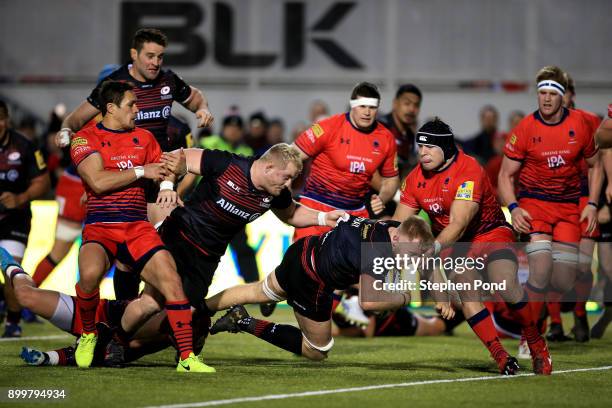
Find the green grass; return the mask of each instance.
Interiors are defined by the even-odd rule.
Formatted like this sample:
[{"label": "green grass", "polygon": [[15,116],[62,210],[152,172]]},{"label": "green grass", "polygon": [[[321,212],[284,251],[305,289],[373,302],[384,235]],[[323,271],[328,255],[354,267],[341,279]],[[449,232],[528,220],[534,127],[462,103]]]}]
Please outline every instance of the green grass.
[{"label": "green grass", "polygon": [[[143,359],[123,369],[94,368],[85,370],[69,367],[27,367],[18,357],[22,344],[47,349],[64,346],[73,340],[69,337],[61,339],[0,342],[0,387],[45,389],[62,388],[67,390],[68,398],[55,406],[103,407],[112,408],[183,403],[376,385],[445,379],[488,376],[497,377],[496,368],[484,348],[464,323],[453,337],[351,339],[338,337],[328,360],[321,363],[310,362],[278,349],[247,334],[220,334],[209,338],[204,351],[205,362],[217,368],[217,373],[210,375],[179,374],[174,371],[174,351],[166,350]],[[477,406],[497,407],[501,406],[608,407],[612,405],[612,370],[561,374],[550,377],[526,377],[473,382],[458,382],[426,385],[242,403],[236,405],[248,407],[366,407]],[[612,365],[612,330],[603,339],[579,345],[573,342],[550,345],[555,370],[564,370]],[[47,323],[43,325],[24,325],[24,336],[41,336],[62,334]],[[272,316],[274,320],[284,322],[293,320],[290,308],[281,308]],[[503,340],[510,353],[516,353],[517,340]],[[14,406],[42,407],[40,403],[10,403]],[[530,361],[521,360],[523,372],[530,372]],[[5,405],[0,397],[0,408]]]}]

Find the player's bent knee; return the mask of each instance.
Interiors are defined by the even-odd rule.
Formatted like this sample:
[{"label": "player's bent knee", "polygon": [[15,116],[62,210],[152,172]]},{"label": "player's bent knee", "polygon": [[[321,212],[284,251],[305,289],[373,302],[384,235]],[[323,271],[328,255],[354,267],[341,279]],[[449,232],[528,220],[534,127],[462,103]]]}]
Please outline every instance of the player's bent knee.
[{"label": "player's bent knee", "polygon": [[330,350],[331,350],[334,344],[334,340],[332,337],[328,344],[324,346],[318,346],[314,344],[303,334],[302,351],[302,355],[307,358],[314,361],[320,361],[326,359]]},{"label": "player's bent knee", "polygon": [[38,290],[30,286],[18,286],[14,288],[15,297],[20,306],[26,308],[33,309],[36,302],[36,297],[37,299],[36,292]]}]

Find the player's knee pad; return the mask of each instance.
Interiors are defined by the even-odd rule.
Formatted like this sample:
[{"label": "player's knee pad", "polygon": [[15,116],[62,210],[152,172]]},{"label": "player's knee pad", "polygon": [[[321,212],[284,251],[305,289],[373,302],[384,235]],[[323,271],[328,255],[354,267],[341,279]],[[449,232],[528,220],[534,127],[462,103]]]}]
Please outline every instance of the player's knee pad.
[{"label": "player's knee pad", "polygon": [[263,281],[262,288],[264,293],[271,301],[278,302],[285,300],[285,299],[277,294],[271,289],[269,284],[268,283],[268,276],[266,276]]},{"label": "player's knee pad", "polygon": [[552,242],[545,240],[541,240],[537,241],[531,242],[526,245],[525,250],[528,256],[537,254],[548,253],[552,253]]},{"label": "player's knee pad", "polygon": [[554,250],[552,253],[553,262],[558,263],[566,263],[577,264],[578,260],[578,254],[574,252],[569,252],[564,250],[558,249],[559,250]]},{"label": "player's knee pad", "polygon": [[55,238],[62,241],[71,242],[78,238],[82,231],[80,227],[70,226],[72,225],[67,225],[58,220],[56,229]]},{"label": "player's knee pad", "polygon": [[309,347],[320,352],[324,354],[327,354],[332,348],[334,344],[334,341],[333,336],[330,341],[327,345],[323,346],[319,346],[315,345],[310,341],[309,341],[307,337],[303,334],[303,338],[305,342],[308,346]]}]

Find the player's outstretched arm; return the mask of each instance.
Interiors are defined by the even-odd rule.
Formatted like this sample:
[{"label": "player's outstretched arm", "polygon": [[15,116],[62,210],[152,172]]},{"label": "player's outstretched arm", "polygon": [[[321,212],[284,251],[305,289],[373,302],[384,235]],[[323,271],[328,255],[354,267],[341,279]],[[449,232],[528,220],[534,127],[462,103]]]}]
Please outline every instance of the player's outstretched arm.
[{"label": "player's outstretched arm", "polygon": [[612,203],[612,149],[605,149],[601,151],[601,159],[603,166],[604,171],[608,180],[608,184],[605,191],[606,197],[608,203]]},{"label": "player's outstretched arm", "polygon": [[142,177],[158,181],[162,179],[167,173],[160,163],[150,163],[143,166],[128,169],[121,171],[114,171],[104,170],[102,158],[99,153],[94,153],[81,161],[77,168],[79,175],[96,194],[103,194],[126,186]]},{"label": "player's outstretched arm", "polygon": [[272,209],[273,213],[283,222],[298,228],[313,226],[320,226],[335,227],[338,220],[346,215],[346,212],[341,210],[336,210],[328,212],[321,212],[310,209],[293,202],[290,206],[284,209]]},{"label": "player's outstretched arm", "polygon": [[55,141],[56,145],[63,148],[69,144],[73,134],[78,131],[88,122],[96,116],[100,111],[87,101],[83,101],[76,109],[66,116],[61,126],[63,128],[55,135]]},{"label": "player's outstretched arm", "polygon": [[161,162],[168,171],[175,174],[179,178],[185,176],[188,172],[197,175],[201,175],[201,162],[204,149],[198,148],[181,149],[183,148],[169,152],[164,152],[161,157]]},{"label": "player's outstretched arm", "polygon": [[[410,294],[405,292],[390,292],[376,289],[375,278],[367,273],[361,273],[359,285],[360,289],[359,304],[364,311],[381,311],[394,310],[410,303]],[[373,292],[376,291],[376,296],[377,300],[369,300],[363,299],[366,297],[365,292]]]}]

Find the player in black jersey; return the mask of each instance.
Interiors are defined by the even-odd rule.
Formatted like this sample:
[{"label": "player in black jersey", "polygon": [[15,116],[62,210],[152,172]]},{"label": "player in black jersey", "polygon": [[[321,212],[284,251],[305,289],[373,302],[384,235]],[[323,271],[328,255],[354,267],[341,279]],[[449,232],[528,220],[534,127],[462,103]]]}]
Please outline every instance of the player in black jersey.
[{"label": "player in black jersey", "polygon": [[[335,289],[344,289],[359,282],[362,296],[360,303],[363,309],[368,311],[397,309],[409,303],[410,297],[408,292],[386,292],[379,299],[367,298],[363,295],[368,288],[377,287],[372,283],[381,279],[374,276],[377,257],[391,258],[408,248],[402,243],[414,243],[408,247],[425,252],[431,245],[433,238],[430,228],[423,219],[413,216],[401,223],[394,221],[382,222],[346,215],[334,229],[321,236],[311,236],[300,239],[290,246],[278,267],[263,280],[257,283],[232,287],[206,300],[208,310],[221,310],[232,307],[228,313],[218,320],[211,328],[211,335],[223,331],[244,331],[286,350],[313,360],[324,360],[334,343],[331,330],[332,294]],[[293,308],[299,327],[272,323],[249,316],[242,304],[286,300]],[[444,308],[452,311],[448,303]],[[453,317],[448,314],[444,311],[445,317]]]},{"label": "player in black jersey", "polygon": [[[44,195],[50,189],[50,179],[42,153],[24,136],[9,128],[9,114],[8,107],[5,102],[0,100],[0,246],[4,247],[15,259],[22,260],[30,231],[32,214],[30,208],[30,202]],[[21,310],[15,298],[11,284],[5,275],[4,280],[4,294],[8,309],[6,326],[3,337],[18,337],[22,334],[19,325]]]},{"label": "player in black jersey", "polygon": [[[174,144],[167,131],[172,105],[175,100],[194,113],[198,119],[198,127],[207,127],[212,125],[214,119],[208,108],[208,101],[200,90],[190,86],[171,70],[162,69],[164,53],[167,46],[167,37],[157,29],[145,28],[137,31],[134,36],[131,51],[131,64],[125,64],[110,74],[106,79],[131,82],[134,86],[134,92],[138,100],[139,111],[135,121],[136,125],[152,132],[163,151],[170,151],[182,146]],[[98,95],[101,83],[91,93],[88,98],[63,120],[61,131],[56,135],[56,143],[61,146],[67,145],[73,133],[79,130],[100,112],[100,103]],[[147,194],[149,219],[154,225],[163,220],[169,211],[154,204],[159,189],[149,188]]]},{"label": "player in black jersey", "polygon": [[201,175],[202,179],[183,206],[175,208],[159,229],[162,239],[176,261],[188,299],[197,310],[205,309],[204,300],[218,264],[232,238],[248,224],[270,209],[285,223],[298,227],[314,225],[335,225],[338,218],[344,215],[344,211],[318,212],[298,205],[293,201],[289,188],[293,180],[302,171],[302,164],[297,151],[284,142],[273,146],[258,159],[245,157],[220,150],[188,149],[181,154],[176,152],[163,155],[162,162],[169,164],[177,175],[184,175],[188,169],[190,173]]}]

